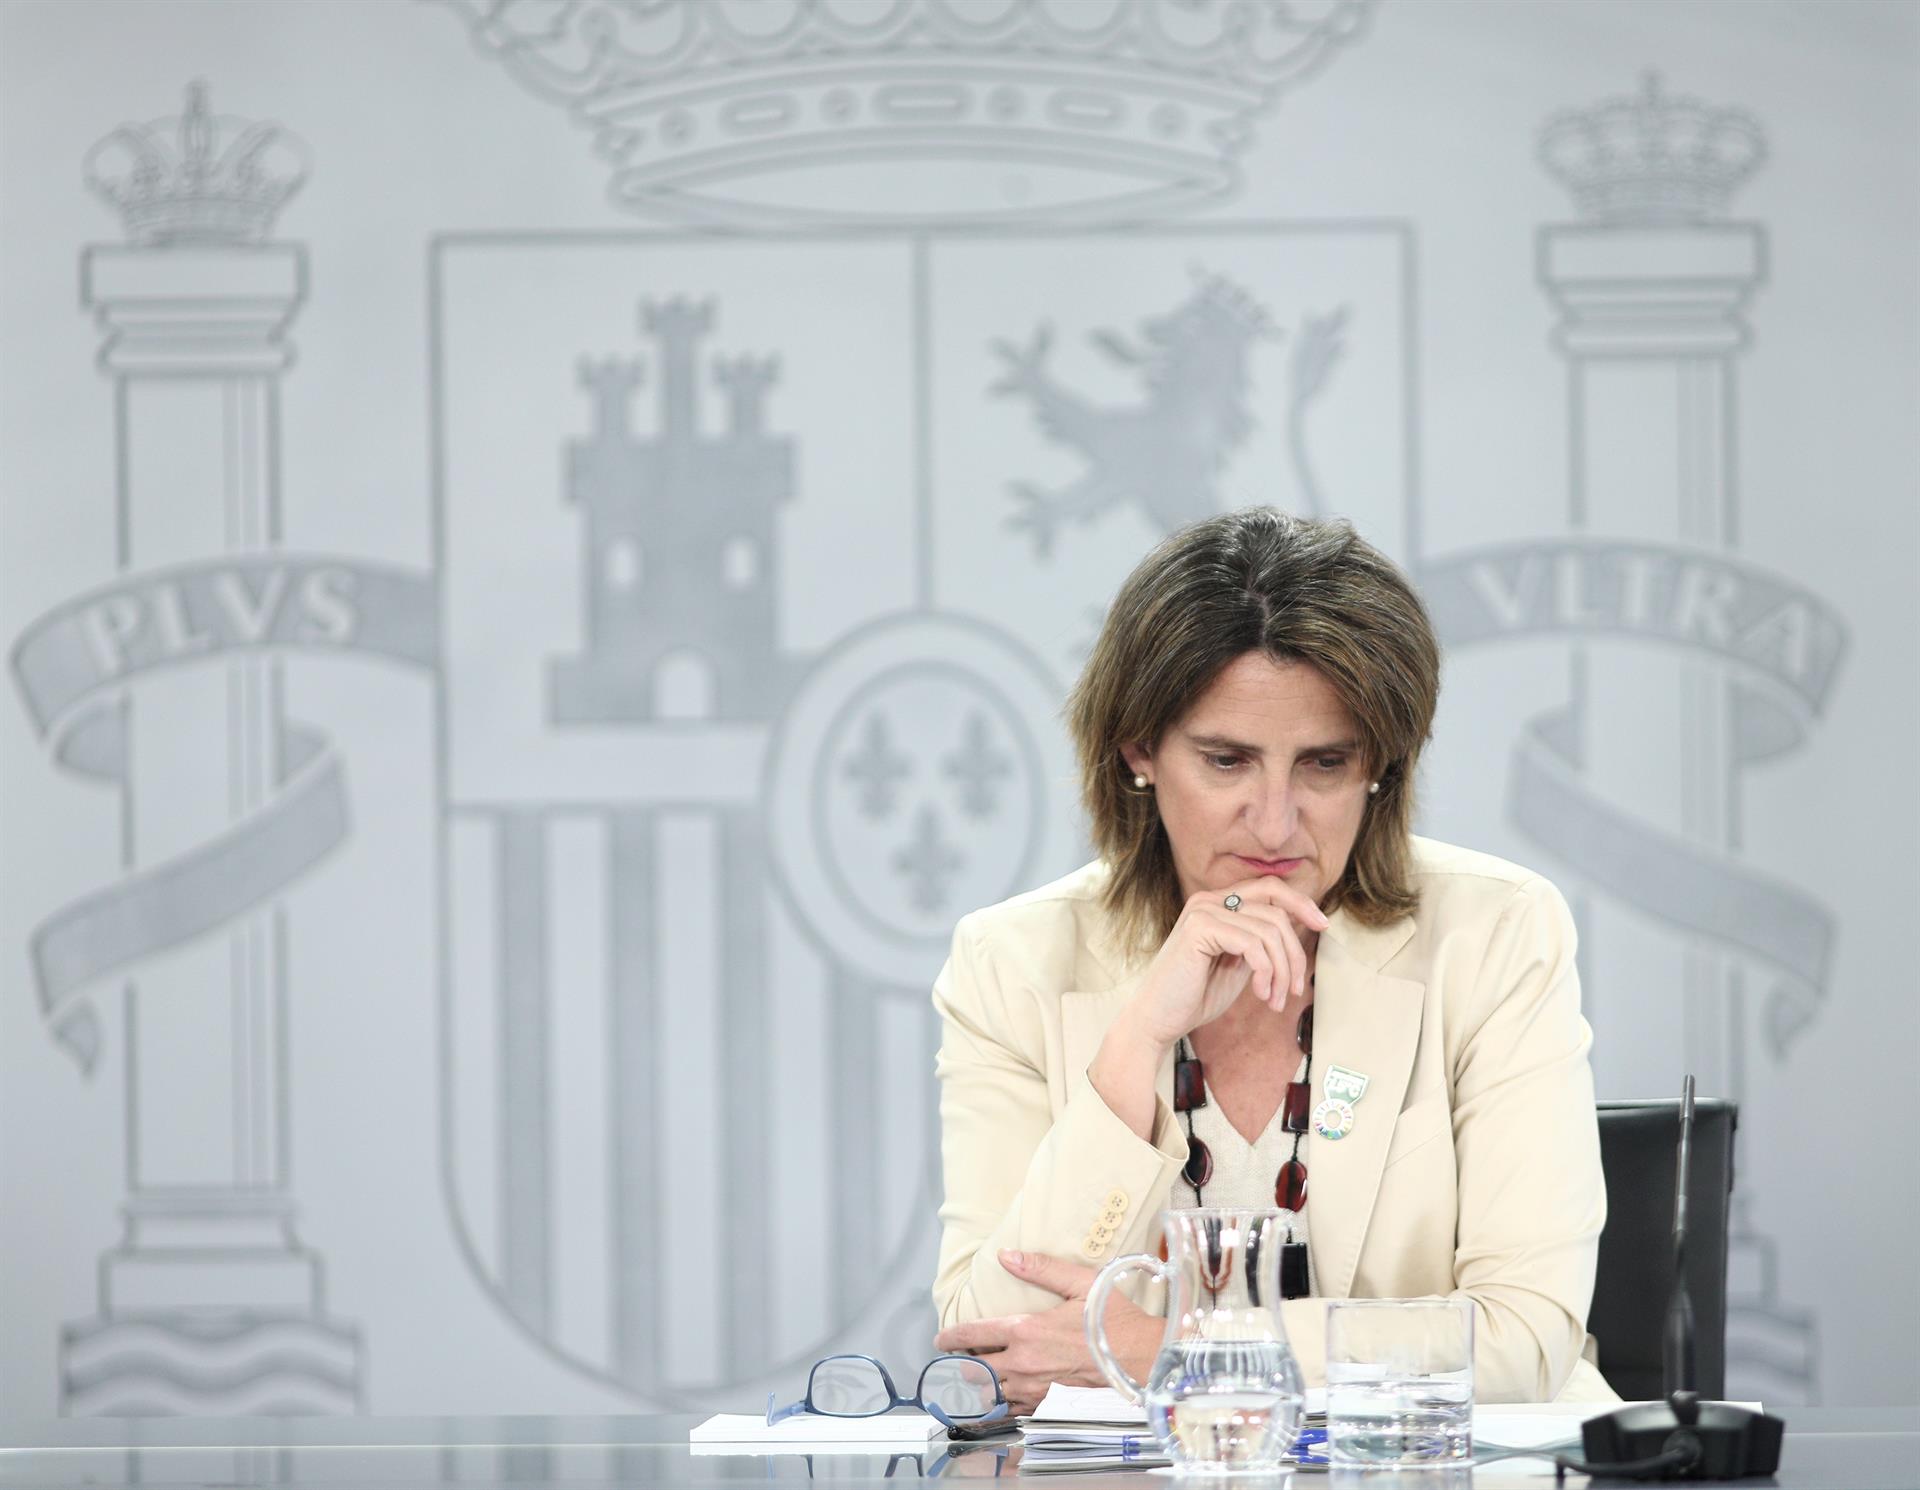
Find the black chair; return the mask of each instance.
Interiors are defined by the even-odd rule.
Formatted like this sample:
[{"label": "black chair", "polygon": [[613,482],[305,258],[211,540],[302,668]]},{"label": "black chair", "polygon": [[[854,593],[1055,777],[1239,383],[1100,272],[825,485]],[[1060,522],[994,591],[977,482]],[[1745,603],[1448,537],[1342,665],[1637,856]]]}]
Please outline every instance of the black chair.
[{"label": "black chair", "polygon": [[[1587,1326],[1598,1342],[1600,1370],[1609,1384],[1627,1400],[1658,1400],[1662,1394],[1662,1345],[1673,1274],[1671,1241],[1680,1102],[1671,1100],[1598,1102],[1600,1144],[1609,1215],[1600,1239],[1597,1275]],[[1721,1099],[1699,1099],[1695,1104],[1685,1265],[1696,1325],[1695,1388],[1704,1399],[1724,1399],[1730,1202],[1733,1186],[1737,1104]]]}]

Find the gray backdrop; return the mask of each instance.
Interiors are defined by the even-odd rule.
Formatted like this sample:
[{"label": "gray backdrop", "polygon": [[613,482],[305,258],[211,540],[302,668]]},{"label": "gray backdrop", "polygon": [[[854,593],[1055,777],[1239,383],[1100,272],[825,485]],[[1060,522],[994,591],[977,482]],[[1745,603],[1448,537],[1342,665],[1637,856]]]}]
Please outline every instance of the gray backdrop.
[{"label": "gray backdrop", "polygon": [[1685,1070],[1743,1103],[1729,1389],[1775,1403],[1920,1400],[1914,856],[1916,10],[1908,4],[1166,0],[438,0],[434,3],[11,3],[0,6],[4,614],[13,699],[0,713],[0,1413],[597,1411],[749,1404],[835,1346],[912,1364],[926,1351],[937,1182],[928,986],[957,915],[1070,868],[1084,852],[1057,709],[1119,577],[1171,525],[1249,501],[1350,518],[1419,577],[1449,650],[1422,829],[1542,867],[1575,902],[1602,1094],[1671,1095]]}]

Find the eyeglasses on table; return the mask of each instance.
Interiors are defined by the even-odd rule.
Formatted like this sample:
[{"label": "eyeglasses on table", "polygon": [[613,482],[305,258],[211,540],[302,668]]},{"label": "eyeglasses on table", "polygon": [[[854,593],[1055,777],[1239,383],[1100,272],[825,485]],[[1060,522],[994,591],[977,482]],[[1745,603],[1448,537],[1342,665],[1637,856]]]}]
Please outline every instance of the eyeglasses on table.
[{"label": "eyeglasses on table", "polygon": [[840,1354],[821,1359],[810,1369],[806,1394],[801,1400],[777,1408],[775,1393],[769,1392],[766,1419],[768,1427],[801,1413],[852,1418],[879,1416],[899,1406],[923,1409],[946,1427],[1002,1419],[1009,1411],[998,1376],[987,1363],[973,1356],[945,1355],[934,1358],[922,1370],[912,1397],[900,1395],[887,1368],[875,1357],[857,1354]]}]

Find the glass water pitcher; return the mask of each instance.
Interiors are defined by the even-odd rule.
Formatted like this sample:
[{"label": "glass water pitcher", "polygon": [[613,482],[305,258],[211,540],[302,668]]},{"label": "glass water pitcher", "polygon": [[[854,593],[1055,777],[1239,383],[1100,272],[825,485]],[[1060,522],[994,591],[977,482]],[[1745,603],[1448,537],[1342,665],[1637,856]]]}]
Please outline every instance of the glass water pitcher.
[{"label": "glass water pitcher", "polygon": [[[1300,1433],[1304,1398],[1302,1377],[1282,1321],[1280,1274],[1283,1244],[1290,1234],[1291,1214],[1283,1210],[1210,1208],[1170,1209],[1162,1214],[1166,1259],[1137,1254],[1116,1258],[1101,1271],[1087,1298],[1085,1321],[1091,1354],[1114,1388],[1131,1403],[1145,1407],[1150,1428],[1177,1469],[1199,1473],[1277,1470]],[[1168,1289],[1166,1325],[1161,1346],[1144,1383],[1134,1381],[1112,1353],[1105,1322],[1105,1305],[1120,1279],[1137,1272],[1159,1279]]]}]

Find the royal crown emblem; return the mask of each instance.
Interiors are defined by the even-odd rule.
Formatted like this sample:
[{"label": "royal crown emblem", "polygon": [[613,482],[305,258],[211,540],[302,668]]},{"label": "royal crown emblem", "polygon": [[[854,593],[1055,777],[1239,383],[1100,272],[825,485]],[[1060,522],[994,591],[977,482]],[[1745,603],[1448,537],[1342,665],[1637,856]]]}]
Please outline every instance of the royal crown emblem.
[{"label": "royal crown emblem", "polygon": [[304,183],[308,168],[306,147],[277,125],[247,122],[208,112],[206,84],[197,81],[189,86],[185,112],[177,119],[162,118],[143,124],[123,124],[96,145],[85,161],[88,186],[121,211],[130,242],[140,246],[255,243],[265,240],[281,205]]},{"label": "royal crown emblem", "polygon": [[1540,152],[1545,169],[1568,185],[1583,216],[1601,221],[1651,224],[1698,222],[1722,215],[1732,194],[1766,158],[1764,138],[1757,120],[1743,110],[1710,107],[1696,98],[1665,94],[1657,74],[1649,72],[1638,95],[1611,98],[1590,109],[1563,112],[1542,130]]},{"label": "royal crown emblem", "polygon": [[613,168],[612,196],[617,205],[692,221],[746,225],[818,223],[836,173],[867,170],[880,158],[910,161],[897,186],[828,216],[879,221],[1083,220],[1154,215],[1230,192],[1255,116],[1359,33],[1374,0],[660,0],[643,6],[614,0],[447,0],[524,87],[567,105]]}]

